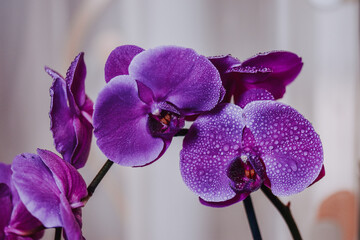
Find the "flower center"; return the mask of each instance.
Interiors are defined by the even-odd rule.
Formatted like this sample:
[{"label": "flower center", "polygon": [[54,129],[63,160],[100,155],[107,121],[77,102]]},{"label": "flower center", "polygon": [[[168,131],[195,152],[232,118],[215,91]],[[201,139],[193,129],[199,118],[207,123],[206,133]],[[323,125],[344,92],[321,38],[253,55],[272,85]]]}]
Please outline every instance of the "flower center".
[{"label": "flower center", "polygon": [[184,125],[184,117],[180,116],[181,115],[170,111],[157,108],[149,114],[149,119],[148,123],[151,134],[155,137],[165,137],[167,136],[171,137],[181,129]]},{"label": "flower center", "polygon": [[265,170],[263,165],[259,156],[252,151],[248,151],[244,150],[240,155],[233,159],[229,166],[227,170],[227,177],[231,180],[230,185],[232,189],[236,192],[240,193],[247,192],[251,192],[255,191],[260,188],[260,187],[264,181],[264,174]]}]

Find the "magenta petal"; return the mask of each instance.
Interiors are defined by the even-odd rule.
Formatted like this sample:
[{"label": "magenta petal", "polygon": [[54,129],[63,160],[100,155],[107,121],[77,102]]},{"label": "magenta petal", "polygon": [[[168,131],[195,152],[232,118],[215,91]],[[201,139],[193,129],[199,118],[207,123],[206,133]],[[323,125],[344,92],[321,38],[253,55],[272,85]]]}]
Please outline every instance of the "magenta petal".
[{"label": "magenta petal", "polygon": [[4,239],[4,231],[5,226],[7,226],[9,222],[13,206],[12,204],[11,197],[11,192],[9,186],[4,183],[0,183],[0,230],[0,239]]},{"label": "magenta petal", "polygon": [[111,160],[121,165],[128,166],[141,166],[153,161],[159,157],[164,147],[164,141],[160,138],[156,138],[151,135],[148,128],[148,114],[151,108],[139,99],[136,81],[126,75],[122,75],[111,80],[102,90],[99,95],[95,104],[94,119],[94,134],[97,139],[97,144],[103,153]]},{"label": "magenta petal", "polygon": [[93,128],[91,124],[85,119],[82,116],[81,119],[75,118],[73,120],[73,126],[76,133],[76,141],[77,143],[72,155],[71,162],[72,165],[77,169],[82,168],[85,164],[88,158],[90,150],[92,137],[92,132]]},{"label": "magenta petal", "polygon": [[232,160],[239,155],[241,135],[244,126],[241,119],[242,113],[242,109],[236,105],[230,104],[221,104],[209,113],[199,116],[190,128],[188,133],[184,139],[183,146],[180,155],[180,168],[183,179],[186,185],[202,199],[209,202],[221,202],[226,201],[235,197],[235,193],[230,186],[230,180],[227,176],[227,170]]},{"label": "magenta petal", "polygon": [[11,183],[11,176],[12,172],[11,169],[11,165],[5,164],[0,162],[0,183],[3,183],[10,187],[11,186],[10,181]]},{"label": "magenta petal", "polygon": [[74,130],[73,121],[73,114],[70,110],[68,104],[68,100],[66,92],[66,83],[62,78],[55,79],[51,88],[50,87],[51,102],[50,113],[49,113],[51,124],[51,130],[53,134],[54,141],[56,149],[59,153],[61,153],[65,161],[71,162],[71,160],[76,142],[76,134]]},{"label": "magenta petal", "polygon": [[85,182],[77,170],[71,165],[63,160],[55,154],[49,151],[41,149],[38,149],[37,152],[43,162],[49,169],[52,173],[56,183],[61,192],[65,194],[67,201],[71,204],[79,203],[81,200],[87,196],[87,191]]},{"label": "magenta petal", "polygon": [[22,201],[30,213],[41,221],[45,227],[51,228],[52,227],[57,227],[62,225],[61,219],[59,215],[60,210],[59,208],[60,202],[59,198],[60,192],[51,172],[38,155],[25,153],[15,157],[12,166],[13,173],[12,178],[14,184]]},{"label": "magenta petal", "polygon": [[242,94],[237,100],[238,101],[234,103],[242,108],[243,108],[249,103],[253,101],[264,100],[274,100],[274,98],[271,94],[271,93],[264,89],[250,89]]},{"label": "magenta petal", "polygon": [[15,234],[15,235],[32,236],[31,240],[32,239],[39,239],[43,236],[44,230],[43,232],[44,227],[42,223],[32,215],[30,213],[22,202],[19,201],[14,208],[12,213],[11,220],[8,227],[6,228],[6,232]]},{"label": "magenta petal", "polygon": [[285,92],[285,87],[295,79],[302,69],[303,64],[301,58],[294,53],[283,51],[274,51],[266,53],[259,54],[245,61],[238,66],[232,68],[229,72],[236,74],[231,74],[239,84],[240,92],[235,92],[235,99],[241,95],[241,88],[245,87],[246,89],[259,88],[265,89],[273,95],[275,99],[281,98]]},{"label": "magenta petal", "polygon": [[184,114],[191,113],[195,113],[201,111],[206,111],[212,109],[218,103],[222,86],[219,74],[215,67],[211,63],[208,59],[203,56],[197,54],[194,50],[180,47],[170,46],[163,46],[147,50],[135,56],[129,67],[129,74],[135,79],[143,83],[153,91],[157,102],[162,102],[166,101],[170,102],[180,109],[182,109]]},{"label": "magenta petal", "polygon": [[221,202],[210,202],[206,201],[201,198],[199,198],[200,203],[206,206],[217,208],[220,208],[229,206],[234,204],[243,200],[248,196],[251,194],[249,192],[245,192],[243,193],[238,193],[232,198],[228,200]]},{"label": "magenta petal", "polygon": [[80,240],[82,239],[82,235],[81,226],[77,221],[77,220],[74,215],[73,211],[66,198],[62,193],[60,196],[61,201],[60,212],[60,213],[63,225],[62,226],[64,230],[64,236],[66,236],[65,240],[66,239],[76,240]]},{"label": "magenta petal", "polygon": [[132,45],[124,45],[118,47],[111,52],[106,62],[105,67],[105,81],[108,82],[113,78],[120,75],[128,75],[128,68],[130,64],[130,63],[134,57],[135,56],[141,52],[144,51],[142,48]]},{"label": "magenta petal", "polygon": [[255,101],[248,104],[244,109],[244,118],[246,125],[252,132],[261,153],[261,157],[266,167],[266,172],[271,184],[271,189],[274,194],[280,196],[284,196],[299,193],[310,185],[318,176],[323,164],[323,154],[322,145],[319,137],[309,121],[307,120],[299,113],[291,107],[275,101]]},{"label": "magenta petal", "polygon": [[86,97],[85,92],[85,86],[86,68],[84,60],[84,53],[82,52],[77,56],[71,64],[67,72],[65,80],[70,89],[70,91],[76,103],[76,105],[81,107],[85,102]]}]

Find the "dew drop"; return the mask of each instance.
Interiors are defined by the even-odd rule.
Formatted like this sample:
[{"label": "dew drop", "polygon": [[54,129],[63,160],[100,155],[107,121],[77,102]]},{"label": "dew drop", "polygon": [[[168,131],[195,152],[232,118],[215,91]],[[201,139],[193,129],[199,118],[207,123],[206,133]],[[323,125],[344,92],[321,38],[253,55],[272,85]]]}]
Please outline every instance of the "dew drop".
[{"label": "dew drop", "polygon": [[228,151],[229,149],[229,145],[224,145],[223,149],[225,150],[223,151]]}]

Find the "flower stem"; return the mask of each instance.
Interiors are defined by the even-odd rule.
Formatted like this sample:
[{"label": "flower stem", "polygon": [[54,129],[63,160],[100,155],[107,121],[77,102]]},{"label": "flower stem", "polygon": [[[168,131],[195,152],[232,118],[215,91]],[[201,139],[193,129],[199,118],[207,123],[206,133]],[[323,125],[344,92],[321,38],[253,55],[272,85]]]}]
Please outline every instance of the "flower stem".
[{"label": "flower stem", "polygon": [[255,213],[250,195],[244,200],[243,201],[244,205],[246,212],[246,213],[251,230],[252,234],[254,240],[260,240],[262,239],[258,225]]},{"label": "flower stem", "polygon": [[92,196],[94,192],[98,185],[104,177],[113,164],[113,162],[112,161],[108,159],[92,181],[87,188],[88,194],[87,198],[86,196],[86,201]]},{"label": "flower stem", "polygon": [[62,228],[60,227],[56,227],[55,230],[55,236],[54,240],[61,240]]},{"label": "flower stem", "polygon": [[184,128],[180,130],[173,136],[184,136],[188,133],[189,129]]},{"label": "flower stem", "polygon": [[292,215],[290,208],[290,202],[286,205],[283,204],[277,197],[273,195],[270,189],[263,185],[261,189],[267,197],[270,200],[280,213],[284,219],[289,229],[294,240],[302,240],[302,238],[298,228]]}]

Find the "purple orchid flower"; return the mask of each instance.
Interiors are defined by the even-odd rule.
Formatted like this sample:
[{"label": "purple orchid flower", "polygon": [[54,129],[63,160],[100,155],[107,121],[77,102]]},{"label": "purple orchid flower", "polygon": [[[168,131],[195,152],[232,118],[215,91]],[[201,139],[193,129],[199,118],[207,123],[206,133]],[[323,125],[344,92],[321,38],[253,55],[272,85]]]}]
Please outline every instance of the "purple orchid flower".
[{"label": "purple orchid flower", "polygon": [[285,87],[293,81],[301,71],[303,64],[301,58],[293,53],[285,51],[273,51],[265,53],[261,53],[248,59],[242,63],[237,59],[229,55],[225,56],[209,57],[209,59],[219,71],[225,88],[226,92],[223,102],[230,102],[233,95],[236,103],[243,93],[250,89],[254,89],[258,88],[265,89],[273,95],[275,99],[281,98],[285,92]]},{"label": "purple orchid flower", "polygon": [[50,89],[51,101],[51,105],[49,114],[51,123],[51,127],[50,128],[53,134],[54,142],[57,151],[62,154],[64,160],[70,163],[77,169],[83,167],[87,160],[89,154],[93,129],[92,124],[93,104],[92,102],[85,93],[85,87],[86,67],[84,61],[84,53],[80,53],[71,64],[67,72],[65,79],[57,72],[45,66],[45,71],[54,79],[53,83]]},{"label": "purple orchid flower", "polygon": [[65,239],[83,239],[81,231],[82,222],[81,217],[81,207],[85,206],[82,201],[87,195],[86,183],[74,167],[50,151],[38,149],[36,154],[26,153],[16,156],[12,165],[12,172],[13,170],[12,180],[18,192],[20,198],[29,212],[34,216],[47,228],[63,227],[64,231],[64,235]]},{"label": "purple orchid flower", "polygon": [[184,140],[181,155],[180,168],[183,179],[187,186],[200,197],[203,204],[215,207],[223,207],[245,199],[250,193],[257,190],[263,184],[270,188],[274,195],[285,196],[299,193],[310,185],[324,176],[322,144],[318,135],[308,120],[290,106],[271,100],[260,100],[270,98],[271,94],[265,91],[261,95],[258,90],[243,97],[242,103],[247,106],[243,108],[236,105],[227,103],[221,104],[209,113],[202,115],[194,122]]},{"label": "purple orchid flower", "polygon": [[197,54],[194,50],[175,46],[165,46],[144,50],[136,46],[127,45],[116,48],[110,55],[105,66],[105,79],[108,83],[100,93],[95,104],[94,119],[94,134],[97,139],[98,146],[109,159],[121,165],[128,166],[144,166],[160,158],[170,144],[172,138],[184,125],[184,117],[194,115],[204,111],[212,110],[222,97],[223,90],[220,77],[218,72],[208,59],[203,56]]},{"label": "purple orchid flower", "polygon": [[44,232],[44,228],[40,221],[30,214],[21,201],[16,190],[13,185],[11,179],[12,172],[11,170],[11,166],[6,164],[0,163],[0,229],[0,240],[16,239],[21,240],[35,240],[39,239],[43,236]]}]

